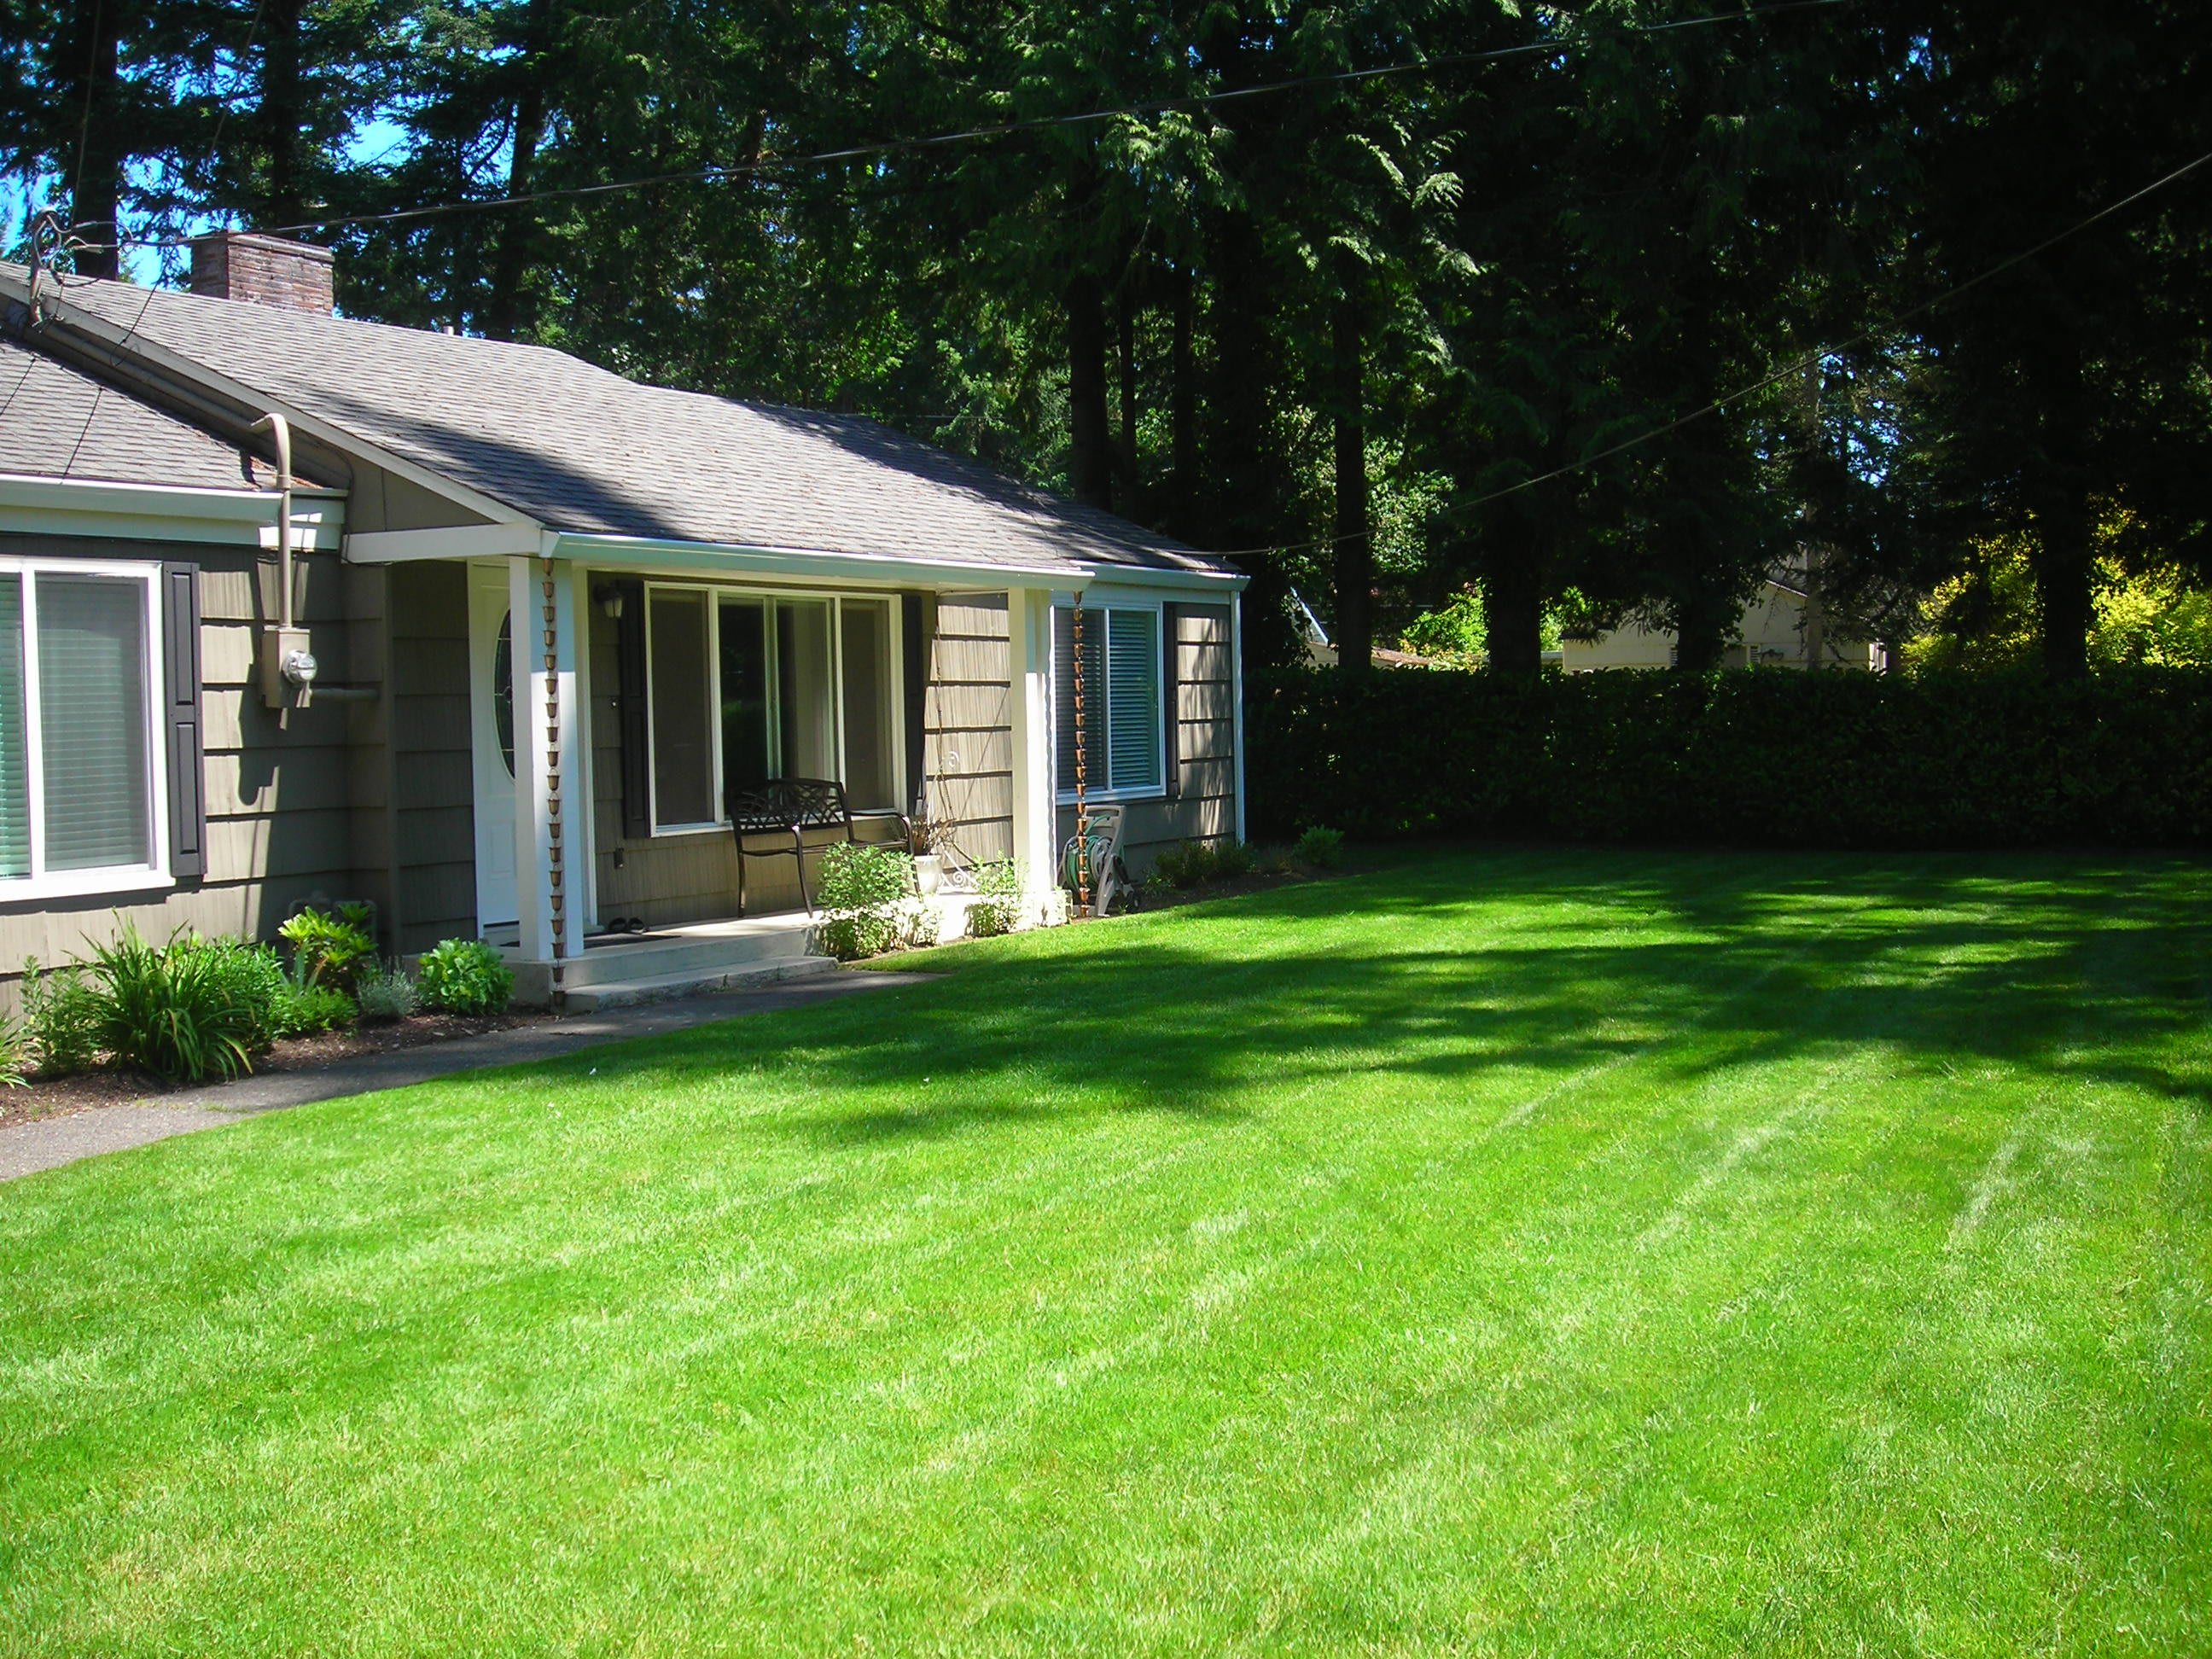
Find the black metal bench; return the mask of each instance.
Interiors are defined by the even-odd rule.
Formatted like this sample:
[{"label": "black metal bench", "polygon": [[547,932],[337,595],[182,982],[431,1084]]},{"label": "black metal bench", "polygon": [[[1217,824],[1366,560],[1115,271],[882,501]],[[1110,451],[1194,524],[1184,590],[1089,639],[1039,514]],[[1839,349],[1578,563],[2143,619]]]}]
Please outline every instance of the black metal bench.
[{"label": "black metal bench", "polygon": [[[852,811],[842,784],[835,780],[787,778],[729,792],[726,800],[738,854],[738,914],[744,915],[745,861],[749,856],[790,856],[794,859],[802,899],[810,915],[815,911],[805,875],[805,833],[810,830],[839,830],[846,844],[893,845],[889,841],[862,842],[855,823],[883,821],[897,825],[900,848],[911,848],[911,825],[906,815],[890,810]],[[791,845],[755,849],[746,847],[747,836],[789,836]]]}]

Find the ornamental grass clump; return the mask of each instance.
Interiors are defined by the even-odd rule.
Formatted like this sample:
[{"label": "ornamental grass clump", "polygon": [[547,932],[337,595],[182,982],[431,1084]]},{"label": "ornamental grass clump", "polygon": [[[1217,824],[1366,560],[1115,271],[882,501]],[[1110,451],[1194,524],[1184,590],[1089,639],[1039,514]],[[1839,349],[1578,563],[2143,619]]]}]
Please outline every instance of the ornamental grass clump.
[{"label": "ornamental grass clump", "polygon": [[266,980],[253,948],[236,941],[205,941],[194,937],[173,938],[166,945],[152,945],[131,926],[115,942],[97,947],[85,973],[99,1004],[98,1046],[117,1060],[173,1083],[228,1078],[251,1069],[252,1056],[267,1044],[274,1020],[274,1007],[264,994]]}]

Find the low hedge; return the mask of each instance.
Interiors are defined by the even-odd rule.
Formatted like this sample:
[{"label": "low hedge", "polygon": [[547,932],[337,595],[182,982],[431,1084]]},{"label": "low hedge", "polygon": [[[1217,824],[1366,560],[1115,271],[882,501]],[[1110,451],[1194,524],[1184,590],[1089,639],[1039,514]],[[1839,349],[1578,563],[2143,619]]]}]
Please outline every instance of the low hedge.
[{"label": "low hedge", "polygon": [[1385,671],[1358,684],[1325,669],[1297,672],[1252,687],[1247,697],[1248,784],[1253,832],[1279,838],[1313,823],[1331,823],[1364,839],[1438,835],[1544,836],[1578,840],[1892,848],[1963,848],[2039,845],[2200,846],[2212,841],[2212,673],[2163,669],[2109,672],[2072,684],[1995,676],[1882,677],[1754,669],[1699,677],[1665,672],[1616,672],[1516,681],[1476,673]]}]

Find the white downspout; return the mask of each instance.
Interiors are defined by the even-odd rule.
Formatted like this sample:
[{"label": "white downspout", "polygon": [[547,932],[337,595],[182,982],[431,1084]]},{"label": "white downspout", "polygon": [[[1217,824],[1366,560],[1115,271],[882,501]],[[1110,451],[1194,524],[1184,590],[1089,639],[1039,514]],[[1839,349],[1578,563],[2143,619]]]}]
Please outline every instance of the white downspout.
[{"label": "white downspout", "polygon": [[248,430],[254,432],[270,431],[274,435],[278,477],[278,529],[281,577],[280,628],[289,631],[294,626],[294,547],[291,525],[294,487],[291,436],[286,416],[272,411],[258,419]]}]

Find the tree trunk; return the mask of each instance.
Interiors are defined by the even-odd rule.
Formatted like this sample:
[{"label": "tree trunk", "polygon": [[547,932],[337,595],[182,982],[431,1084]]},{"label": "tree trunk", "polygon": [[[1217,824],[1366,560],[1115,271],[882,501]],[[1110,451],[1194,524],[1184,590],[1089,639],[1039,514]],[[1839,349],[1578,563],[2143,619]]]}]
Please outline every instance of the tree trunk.
[{"label": "tree trunk", "polygon": [[1369,523],[1369,487],[1365,465],[1364,343],[1361,322],[1355,303],[1346,299],[1336,306],[1333,331],[1333,401],[1334,404],[1334,567],[1336,642],[1340,665],[1350,675],[1364,676],[1372,666],[1373,634],[1371,596],[1374,577]]},{"label": "tree trunk", "polygon": [[124,167],[122,137],[114,112],[118,81],[119,40],[124,21],[121,0],[79,0],[69,64],[75,78],[67,89],[67,112],[78,117],[82,133],[82,155],[74,158],[70,208],[73,234],[104,246],[76,253],[72,262],[77,274],[113,280],[119,273],[120,198]]},{"label": "tree trunk", "polygon": [[1728,641],[1738,615],[1723,596],[1700,587],[1678,605],[1675,619],[1677,641],[1675,667],[1681,672],[1703,674],[1723,667]]},{"label": "tree trunk", "polygon": [[301,0],[270,0],[262,29],[265,39],[259,117],[268,166],[262,228],[278,228],[299,224],[307,218],[301,165],[301,100],[300,79]]},{"label": "tree trunk", "polygon": [[1125,512],[1133,517],[1140,515],[1138,367],[1136,358],[1134,302],[1126,287],[1117,296],[1117,349],[1119,379],[1119,428],[1116,462]]},{"label": "tree trunk", "polygon": [[1066,295],[1068,331],[1071,457],[1070,471],[1072,489],[1078,500],[1105,510],[1112,507],[1112,447],[1107,413],[1106,337],[1102,284],[1094,275],[1080,271],[1070,280]]},{"label": "tree trunk", "polygon": [[2039,604],[2045,672],[2054,678],[2079,678],[2088,672],[2088,636],[2094,622],[2092,517],[2087,504],[2077,495],[2066,499],[2053,495],[2039,517],[2032,563]]},{"label": "tree trunk", "polygon": [[1173,496],[1168,523],[1177,534],[1188,534],[1197,477],[1194,404],[1198,388],[1194,343],[1196,297],[1194,279],[1187,262],[1176,270],[1172,297],[1170,423]]},{"label": "tree trunk", "polygon": [[[499,210],[498,239],[482,324],[486,337],[508,342],[515,338],[521,319],[521,283],[538,226],[536,211],[527,206],[513,206]],[[527,59],[520,67],[524,82],[513,106],[512,156],[505,191],[507,196],[526,195],[532,187],[536,152],[542,139],[547,112],[543,58],[549,0],[536,0],[532,8]]]},{"label": "tree trunk", "polygon": [[1546,562],[1545,532],[1540,526],[1531,526],[1525,550],[1518,555],[1486,560],[1481,566],[1487,672],[1501,675],[1533,680],[1540,672],[1543,574]]}]

